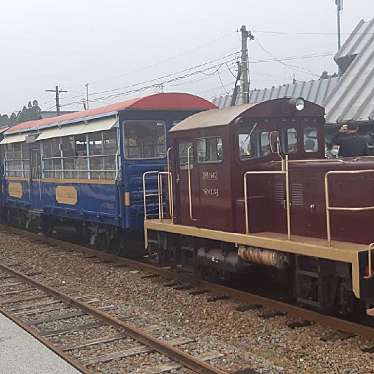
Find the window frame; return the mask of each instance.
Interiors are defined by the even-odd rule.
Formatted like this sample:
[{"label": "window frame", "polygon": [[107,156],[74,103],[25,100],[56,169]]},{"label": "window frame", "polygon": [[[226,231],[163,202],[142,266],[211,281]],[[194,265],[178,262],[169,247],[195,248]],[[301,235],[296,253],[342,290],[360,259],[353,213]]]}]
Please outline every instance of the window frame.
[{"label": "window frame", "polygon": [[[102,130],[94,132],[76,134],[76,135],[47,139],[40,141],[42,152],[42,179],[57,179],[62,180],[66,179],[79,180],[117,180],[120,174],[119,140],[118,127],[113,130]],[[59,145],[60,156],[55,156],[45,157],[44,148],[44,144],[51,141],[57,141]],[[101,142],[101,153],[90,154],[90,134],[100,134]],[[114,137],[109,139],[115,139],[116,143],[115,153],[110,153],[106,154],[104,143],[105,132],[112,132]],[[85,155],[77,155],[76,144],[79,137],[84,138]],[[105,169],[105,159],[112,158],[114,161],[113,169]],[[91,166],[94,160],[98,159],[102,160],[100,169],[93,170]],[[64,155],[64,142],[73,144],[73,151],[66,149],[69,155]],[[61,163],[61,169],[55,169],[53,165],[58,159]],[[86,168],[75,167],[80,163],[80,160],[85,160]],[[73,166],[66,167],[69,162]],[[98,175],[93,178],[94,174]],[[107,176],[110,172],[110,177]],[[47,163],[48,169],[46,167]]]},{"label": "window frame", "polygon": [[[205,137],[200,137],[195,139],[196,147],[197,164],[219,164],[224,162],[224,140],[222,136],[207,136]],[[199,148],[198,142],[202,140],[206,140],[209,139],[220,139],[222,143],[222,160],[218,160],[200,161],[199,158],[199,151],[198,146]],[[218,144],[218,143],[219,142],[215,143]]]},{"label": "window frame", "polygon": [[[272,130],[267,122],[262,122],[257,120],[250,123],[245,126],[241,125],[236,132],[235,140],[234,144],[236,144],[237,150],[235,152],[240,162],[245,162],[268,158],[272,156],[271,147],[270,149],[270,153],[266,155],[262,155],[261,143],[261,133],[268,133],[269,145],[270,146],[270,134]],[[252,145],[251,138],[256,135],[255,143],[256,147],[255,152],[256,150],[256,155],[249,157],[245,157],[241,152],[241,144],[239,139],[240,135],[245,135],[250,136],[249,139],[251,146],[251,152],[252,150]]]},{"label": "window frame", "polygon": [[[319,153],[320,149],[320,143],[318,127],[317,126],[313,126],[309,125],[304,127],[303,128],[303,152],[306,154],[314,154]],[[311,129],[315,130],[316,134],[315,140],[316,142],[316,150],[308,151],[306,150],[305,145],[305,141],[307,140],[305,136],[306,136],[306,131],[307,129]],[[311,139],[310,137],[307,139]]]},{"label": "window frame", "polygon": [[[286,127],[282,129],[282,140],[281,138],[282,146],[282,150],[284,154],[293,155],[293,154],[297,154],[299,151],[299,147],[300,137],[299,130],[297,127],[293,126],[294,127]],[[288,134],[289,130],[295,130],[296,136],[296,150],[290,152],[289,146],[290,144],[288,140]],[[287,148],[286,150],[286,146],[287,144]]]},{"label": "window frame", "polygon": [[[178,166],[180,170],[188,170],[188,147],[192,147],[192,159],[190,165],[190,170],[192,170],[194,166],[195,162],[195,149],[196,145],[194,144],[194,140],[191,140],[187,141],[183,141],[179,142],[178,140],[178,153],[177,151],[178,159]],[[185,157],[186,161],[185,163],[181,163],[180,151],[180,147],[182,144],[186,144],[188,146],[184,149],[186,149],[186,156],[183,157],[184,158]]]},{"label": "window frame", "polygon": [[[28,144],[24,142],[17,142],[13,143],[9,143],[3,148],[4,152],[4,165],[5,169],[4,171],[5,177],[14,178],[21,178],[26,179],[30,178],[31,170],[30,149]],[[18,144],[20,148],[18,151],[14,151],[14,146]],[[18,166],[16,167],[9,168],[9,164]],[[9,146],[13,147],[11,151],[7,150],[11,147]],[[12,155],[12,158],[9,158],[9,155]],[[18,153],[18,156],[13,156]]]},{"label": "window frame", "polygon": [[[167,149],[168,145],[167,138],[167,125],[165,120],[148,119],[146,120],[125,120],[123,123],[123,131],[122,135],[123,139],[123,154],[124,160],[132,161],[133,160],[159,160],[166,159],[167,155]],[[126,147],[127,149],[126,140],[126,125],[130,122],[152,122],[156,124],[160,122],[163,126],[164,132],[165,145],[164,143],[165,149],[165,154],[164,156],[156,157],[128,157],[126,153]]]}]

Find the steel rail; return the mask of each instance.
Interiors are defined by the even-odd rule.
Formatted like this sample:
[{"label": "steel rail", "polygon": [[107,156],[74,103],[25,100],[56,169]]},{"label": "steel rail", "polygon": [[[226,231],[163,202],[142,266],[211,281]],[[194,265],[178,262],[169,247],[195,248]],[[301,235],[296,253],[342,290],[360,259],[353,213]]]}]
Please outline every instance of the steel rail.
[{"label": "steel rail", "polygon": [[7,318],[12,321],[43,344],[57,355],[83,374],[95,374],[93,371],[85,367],[76,359],[72,356],[66,353],[61,349],[39,333],[38,330],[28,325],[10,313],[0,308],[0,313],[4,315]]},{"label": "steel rail", "polygon": [[90,315],[105,322],[118,329],[125,330],[127,335],[141,343],[168,357],[172,360],[179,363],[183,366],[201,374],[226,374],[226,372],[192,356],[173,346],[161,340],[134,326],[124,322],[117,318],[107,313],[97,309],[86,303],[78,300],[32,278],[5,265],[0,263],[0,269],[18,277],[30,284],[46,293],[63,301],[71,306],[75,306]]}]

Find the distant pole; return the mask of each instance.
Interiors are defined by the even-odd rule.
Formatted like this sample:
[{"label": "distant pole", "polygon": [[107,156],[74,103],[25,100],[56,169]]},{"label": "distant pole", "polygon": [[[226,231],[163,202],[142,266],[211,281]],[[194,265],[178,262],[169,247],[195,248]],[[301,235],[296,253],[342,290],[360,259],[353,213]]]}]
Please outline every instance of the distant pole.
[{"label": "distant pole", "polygon": [[241,39],[242,43],[241,50],[241,89],[242,103],[245,104],[249,103],[249,89],[250,85],[249,70],[248,47],[248,39],[253,40],[254,38],[253,34],[247,30],[245,25],[242,25],[240,30],[241,34]]},{"label": "distant pole", "polygon": [[85,84],[86,90],[86,108],[88,111],[89,107],[89,83],[87,83]]},{"label": "distant pole", "polygon": [[60,115],[60,111],[61,107],[60,105],[59,94],[61,93],[65,93],[69,92],[65,90],[60,90],[57,84],[55,88],[56,89],[49,89],[44,91],[49,92],[53,92],[55,93],[56,109],[56,113],[58,117]]},{"label": "distant pole", "polygon": [[343,0],[335,0],[335,1],[337,8],[337,25],[338,43],[338,52],[341,48],[341,12],[343,9]]}]

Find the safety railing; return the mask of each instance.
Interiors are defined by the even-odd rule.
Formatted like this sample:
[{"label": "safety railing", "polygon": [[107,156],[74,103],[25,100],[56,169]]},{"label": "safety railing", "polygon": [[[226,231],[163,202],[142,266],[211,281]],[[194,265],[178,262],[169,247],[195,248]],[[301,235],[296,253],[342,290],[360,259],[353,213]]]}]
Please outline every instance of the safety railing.
[{"label": "safety railing", "polygon": [[290,203],[290,199],[289,176],[289,166],[288,155],[286,155],[284,160],[282,160],[282,170],[274,171],[249,171],[245,172],[243,177],[244,179],[244,189],[245,211],[245,224],[246,234],[250,233],[249,227],[250,225],[249,215],[248,192],[248,188],[247,179],[248,175],[285,175],[286,195],[286,205],[287,227],[287,234],[288,240],[291,240],[291,224]]},{"label": "safety railing", "polygon": [[373,274],[372,267],[372,251],[374,247],[374,243],[372,243],[369,245],[368,252],[368,274],[363,277],[367,279],[372,278]]},{"label": "safety railing", "polygon": [[[144,216],[144,220],[147,220],[149,218],[147,209],[148,205],[147,202],[147,198],[154,197],[158,197],[158,218],[161,222],[165,218],[164,209],[164,200],[163,181],[163,177],[167,175],[167,182],[168,190],[167,194],[168,198],[167,201],[169,208],[169,215],[173,221],[173,206],[171,202],[173,201],[172,180],[171,173],[166,171],[167,172],[153,171],[148,171],[143,174],[143,196]],[[147,193],[147,177],[155,176],[157,179],[157,192]]]},{"label": "safety railing", "polygon": [[325,174],[325,194],[326,216],[326,224],[327,238],[328,244],[331,248],[331,216],[330,211],[349,211],[353,212],[368,211],[374,210],[374,206],[358,207],[336,207],[330,206],[329,182],[329,176],[334,175],[352,175],[367,174],[374,173],[374,170],[370,169],[366,170],[342,171],[330,171]]}]

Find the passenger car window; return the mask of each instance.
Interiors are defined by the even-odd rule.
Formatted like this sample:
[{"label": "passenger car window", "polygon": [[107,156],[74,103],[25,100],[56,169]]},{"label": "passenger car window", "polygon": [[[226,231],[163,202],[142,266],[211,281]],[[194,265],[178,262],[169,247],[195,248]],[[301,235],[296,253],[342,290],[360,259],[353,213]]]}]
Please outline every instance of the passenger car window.
[{"label": "passenger car window", "polygon": [[140,159],[163,158],[166,156],[166,144],[165,123],[154,121],[127,121],[124,126],[125,148],[125,157],[128,159]]},{"label": "passenger car window", "polygon": [[193,146],[192,142],[183,142],[178,145],[178,156],[180,169],[186,169],[188,166],[188,151],[189,147],[191,147],[190,154],[190,168],[194,167],[193,166],[194,159],[193,158]]},{"label": "passenger car window", "polygon": [[318,152],[318,133],[316,128],[314,127],[307,127],[305,128],[304,129],[304,149],[306,153],[313,153]]},{"label": "passenger car window", "polygon": [[215,163],[223,161],[223,145],[221,137],[210,137],[208,138],[201,138],[197,140],[197,149],[198,163]]}]

